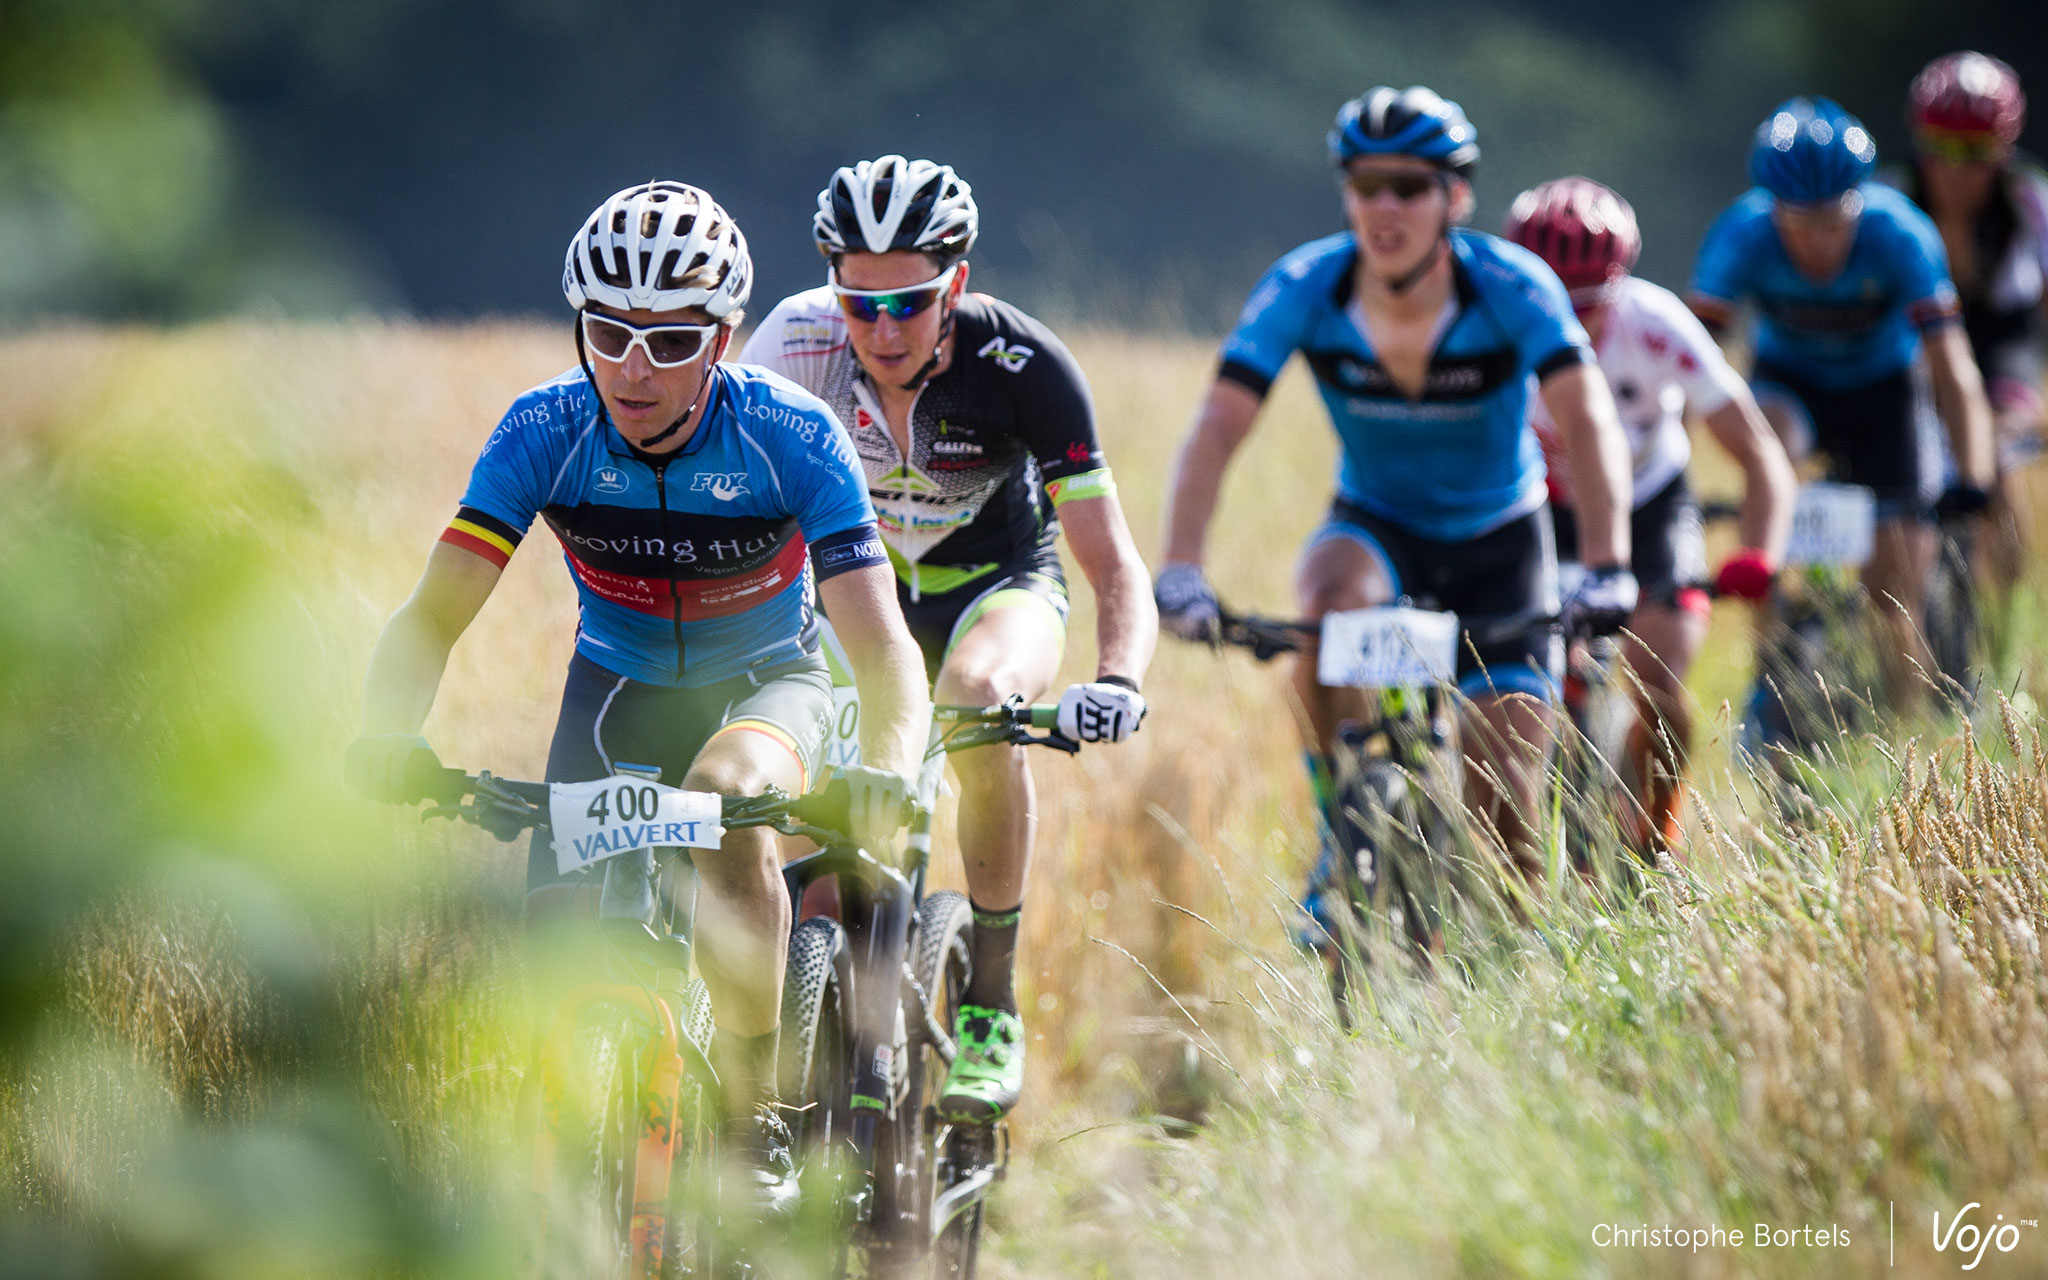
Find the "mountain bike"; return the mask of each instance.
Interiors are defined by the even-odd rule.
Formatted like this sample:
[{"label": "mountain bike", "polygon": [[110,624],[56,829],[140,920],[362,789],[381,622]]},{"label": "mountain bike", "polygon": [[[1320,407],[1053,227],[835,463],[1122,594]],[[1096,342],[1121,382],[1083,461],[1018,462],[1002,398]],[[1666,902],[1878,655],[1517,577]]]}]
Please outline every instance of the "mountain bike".
[{"label": "mountain bike", "polygon": [[1014,698],[995,707],[935,706],[933,738],[917,790],[920,800],[902,867],[888,865],[842,840],[791,862],[783,870],[791,899],[799,908],[814,885],[832,883],[838,914],[801,918],[792,935],[782,1017],[781,1091],[786,1103],[800,1108],[793,1126],[806,1183],[839,1205],[843,1241],[829,1275],[972,1277],[976,1267],[986,1198],[1008,1166],[1006,1127],[947,1123],[935,1106],[957,1049],[951,1035],[970,979],[972,914],[967,898],[954,890],[926,893],[932,810],[946,753],[993,744],[1042,746],[1071,753],[1080,745],[1057,732],[1057,705],[1028,705]]},{"label": "mountain bike", "polygon": [[546,1016],[536,1065],[538,1109],[533,1154],[535,1269],[548,1277],[660,1280],[751,1275],[743,1258],[722,1239],[716,1194],[701,1194],[719,1171],[722,1103],[710,1053],[714,1025],[703,979],[692,974],[695,877],[685,850],[717,847],[723,831],[760,826],[849,847],[844,783],[795,799],[773,789],[755,797],[722,797],[662,786],[657,768],[619,763],[612,778],[583,783],[520,782],[444,768],[425,751],[407,773],[413,802],[433,801],[422,817],[464,820],[508,841],[529,828],[551,832],[563,860],[604,865],[599,914],[601,978],[576,984]]},{"label": "mountain bike", "polygon": [[[1876,510],[1873,491],[1861,486],[1814,482],[1801,487],[1779,589],[1774,591],[1758,643],[1757,672],[1737,736],[1737,751],[1744,760],[1768,764],[1773,774],[1783,775],[1793,754],[1807,754],[1872,722],[1884,682],[1871,604],[1858,576],[1875,546]],[[1710,523],[1735,520],[1740,512],[1735,503],[1702,503],[1702,518]]]},{"label": "mountain bike", "polygon": [[1333,798],[1325,818],[1339,856],[1335,860],[1341,903],[1332,989],[1344,1011],[1374,946],[1392,940],[1426,968],[1445,945],[1446,926],[1456,914],[1500,897],[1499,879],[1464,819],[1462,757],[1456,745],[1456,704],[1450,686],[1463,637],[1481,645],[1536,625],[1557,625],[1554,614],[1464,619],[1407,603],[1330,614],[1317,623],[1220,612],[1218,642],[1247,649],[1260,661],[1300,650],[1304,637],[1318,634],[1318,681],[1326,686],[1363,688],[1368,694],[1364,717],[1340,722],[1333,746]]}]

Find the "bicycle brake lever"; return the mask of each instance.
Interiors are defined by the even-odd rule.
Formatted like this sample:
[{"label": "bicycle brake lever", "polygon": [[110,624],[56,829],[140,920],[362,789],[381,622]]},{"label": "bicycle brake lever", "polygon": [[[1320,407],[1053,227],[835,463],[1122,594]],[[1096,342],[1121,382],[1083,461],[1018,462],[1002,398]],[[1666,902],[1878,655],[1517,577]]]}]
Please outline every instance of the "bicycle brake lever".
[{"label": "bicycle brake lever", "polygon": [[1071,755],[1078,753],[1081,748],[1081,744],[1054,729],[1042,738],[1026,737],[1026,741],[1049,747]]}]

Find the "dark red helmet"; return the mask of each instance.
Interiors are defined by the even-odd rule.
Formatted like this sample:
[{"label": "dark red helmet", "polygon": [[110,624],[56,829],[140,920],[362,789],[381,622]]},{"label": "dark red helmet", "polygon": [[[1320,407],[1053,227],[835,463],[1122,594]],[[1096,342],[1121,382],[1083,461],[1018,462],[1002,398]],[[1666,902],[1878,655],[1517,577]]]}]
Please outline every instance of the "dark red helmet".
[{"label": "dark red helmet", "polygon": [[1537,254],[1555,271],[1569,291],[1600,287],[1625,275],[1640,256],[1641,240],[1636,217],[1629,203],[1610,188],[1584,177],[1568,177],[1547,182],[1520,194],[1512,203],[1504,228],[1505,237]]},{"label": "dark red helmet", "polygon": [[1908,120],[1916,130],[1953,135],[1991,135],[2004,145],[2016,144],[2025,123],[2026,99],[2015,71],[2005,62],[1981,53],[1963,51],[1942,56],[1929,63],[1914,80],[1909,93]]}]

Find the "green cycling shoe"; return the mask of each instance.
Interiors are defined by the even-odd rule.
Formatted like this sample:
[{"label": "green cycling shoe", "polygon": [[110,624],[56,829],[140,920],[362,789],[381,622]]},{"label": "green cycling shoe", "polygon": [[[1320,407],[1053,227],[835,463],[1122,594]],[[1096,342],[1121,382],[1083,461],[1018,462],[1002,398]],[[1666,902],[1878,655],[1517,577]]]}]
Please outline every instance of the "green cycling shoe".
[{"label": "green cycling shoe", "polygon": [[1015,1107],[1019,1099],[1024,1075],[1024,1045],[1022,1021],[1016,1013],[966,1004],[960,1009],[955,1029],[956,1055],[936,1107],[942,1117],[956,1123],[983,1125],[999,1120]]}]

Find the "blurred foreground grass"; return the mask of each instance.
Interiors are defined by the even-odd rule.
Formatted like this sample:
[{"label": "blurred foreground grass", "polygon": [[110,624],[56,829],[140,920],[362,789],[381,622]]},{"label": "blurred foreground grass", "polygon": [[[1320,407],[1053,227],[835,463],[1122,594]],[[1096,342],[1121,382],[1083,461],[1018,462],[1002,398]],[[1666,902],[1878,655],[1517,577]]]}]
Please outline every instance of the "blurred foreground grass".
[{"label": "blurred foreground grass", "polygon": [[[1931,1267],[1928,1221],[1974,1200],[2012,1220],[2048,1211],[2048,987],[2037,942],[2048,917],[2048,785],[2025,709],[1974,744],[1922,727],[1917,741],[1843,741],[1827,818],[1790,826],[1727,768],[1727,710],[1748,670],[1743,619],[1727,611],[1698,673],[1705,789],[1689,897],[1628,911],[1567,899],[1539,933],[1511,932],[1474,951],[1469,983],[1390,983],[1380,1024],[1352,1037],[1335,1029],[1316,972],[1287,947],[1287,901],[1312,848],[1281,672],[1191,648],[1164,648],[1147,686],[1156,708],[1142,736],[1071,762],[1039,758],[1041,827],[1021,973],[1034,1063],[1015,1167],[995,1202],[989,1275],[1840,1275],[1883,1269],[1895,1206],[1901,1267]],[[510,397],[569,363],[554,329],[356,325],[18,333],[0,342],[0,831],[0,1171],[13,1212],[0,1223],[0,1275],[502,1275],[515,1256],[519,1177],[510,1122],[528,1036],[516,947],[523,850],[355,804],[334,785],[368,648],[451,509],[478,445]],[[520,557],[456,654],[428,733],[449,763],[538,777],[573,633],[573,594],[545,538]],[[1333,444],[1300,374],[1285,379],[1230,488],[1211,543],[1215,578],[1234,602],[1284,611],[1291,550],[1322,513]],[[1165,470],[1211,360],[1205,345],[1095,333],[1079,338],[1127,509],[1149,554]],[[1740,1227],[1842,1226],[1852,1245],[1700,1251],[1594,1247],[1596,1223]],[[2048,1246],[2035,1230],[1984,1274],[2042,1274]],[[1092,614],[1080,589],[1069,667],[1092,663]],[[2027,650],[2007,677],[2037,688],[2041,654]]]}]

